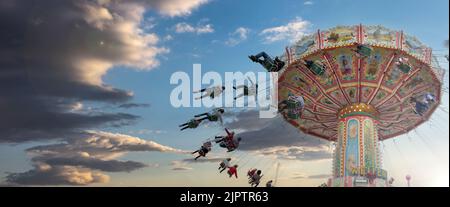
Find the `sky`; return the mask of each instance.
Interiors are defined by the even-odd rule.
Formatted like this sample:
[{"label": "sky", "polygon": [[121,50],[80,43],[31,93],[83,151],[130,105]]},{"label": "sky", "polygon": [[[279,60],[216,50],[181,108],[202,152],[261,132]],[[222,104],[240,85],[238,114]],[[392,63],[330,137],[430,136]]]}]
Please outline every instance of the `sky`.
[{"label": "sky", "polygon": [[[205,124],[194,130],[179,131],[178,125],[185,122],[194,115],[210,110],[206,108],[174,108],[169,101],[170,93],[177,86],[169,84],[173,72],[183,71],[191,75],[193,64],[200,63],[204,72],[256,71],[263,72],[262,68],[248,60],[247,56],[262,51],[275,55],[283,53],[285,47],[302,36],[338,25],[380,25],[416,36],[419,40],[433,49],[446,73],[441,104],[429,121],[408,134],[384,141],[380,145],[384,169],[395,179],[395,186],[406,186],[405,175],[412,175],[412,186],[449,186],[449,130],[448,63],[442,56],[449,53],[444,44],[449,35],[449,2],[445,0],[426,1],[422,0],[368,0],[363,2],[354,0],[271,1],[205,0],[69,0],[65,1],[49,0],[42,1],[4,0],[0,2],[0,112],[0,185],[129,186],[247,186],[244,174],[247,168],[259,166],[268,180],[277,177],[277,186],[319,186],[331,175],[331,143],[305,135],[279,118],[268,120],[257,119],[255,111],[232,111],[226,114],[225,126],[239,130],[245,139],[239,150],[228,154],[221,150],[213,150],[206,159],[194,163],[189,152],[198,148],[206,139],[224,132],[218,124]],[[219,161],[226,156],[234,157],[242,168],[239,179],[231,179],[217,171]]]}]

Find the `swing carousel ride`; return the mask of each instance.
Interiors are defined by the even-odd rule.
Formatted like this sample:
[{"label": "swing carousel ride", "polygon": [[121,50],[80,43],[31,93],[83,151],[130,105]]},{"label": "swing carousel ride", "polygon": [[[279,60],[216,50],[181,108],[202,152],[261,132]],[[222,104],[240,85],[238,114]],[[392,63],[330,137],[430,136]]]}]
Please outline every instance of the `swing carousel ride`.
[{"label": "swing carousel ride", "polygon": [[287,100],[291,96],[302,96],[305,102],[301,113],[283,113],[284,119],[304,133],[335,142],[336,146],[333,158],[332,176],[327,185],[331,187],[346,186],[388,186],[387,173],[382,167],[381,156],[379,150],[379,142],[409,132],[428,120],[440,103],[444,71],[440,69],[432,55],[432,51],[415,38],[400,31],[396,31],[380,26],[340,26],[304,37],[293,45],[287,48],[282,58],[286,61],[286,66],[281,70],[278,85],[280,101]]}]

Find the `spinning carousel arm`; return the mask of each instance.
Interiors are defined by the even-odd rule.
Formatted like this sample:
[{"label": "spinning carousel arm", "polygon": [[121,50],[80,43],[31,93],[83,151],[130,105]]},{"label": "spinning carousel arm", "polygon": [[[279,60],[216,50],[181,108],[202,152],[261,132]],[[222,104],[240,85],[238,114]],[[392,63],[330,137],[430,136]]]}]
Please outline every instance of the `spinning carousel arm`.
[{"label": "spinning carousel arm", "polygon": [[419,68],[415,68],[417,69],[413,71],[401,80],[401,84],[399,84],[396,87],[389,96],[386,97],[377,104],[376,107],[378,107],[382,105],[388,100],[393,97],[402,86],[412,77],[421,69]]},{"label": "spinning carousel arm", "polygon": [[390,58],[388,62],[383,70],[382,76],[381,77],[379,81],[375,90],[373,91],[371,96],[367,104],[370,104],[379,90],[383,81],[387,71],[390,67],[393,61],[396,57],[397,56],[396,53],[393,53]]},{"label": "spinning carousel arm", "polygon": [[[301,64],[298,65],[300,65],[299,67],[301,68],[295,67],[300,73],[302,73],[312,81],[318,87],[322,94],[330,100],[336,105],[339,107],[337,108],[342,108],[343,106],[336,100],[332,97],[327,94],[322,87],[321,84],[318,83],[316,79],[311,76],[306,72],[304,71],[310,71]],[[300,70],[300,68],[302,69],[304,70]]]}]

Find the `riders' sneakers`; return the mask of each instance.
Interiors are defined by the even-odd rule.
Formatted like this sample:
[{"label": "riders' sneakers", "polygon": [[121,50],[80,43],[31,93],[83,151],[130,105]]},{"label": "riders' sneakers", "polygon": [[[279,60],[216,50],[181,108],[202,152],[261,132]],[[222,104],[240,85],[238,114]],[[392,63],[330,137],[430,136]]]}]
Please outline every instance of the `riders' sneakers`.
[{"label": "riders' sneakers", "polygon": [[254,62],[257,62],[257,58],[253,55],[249,55],[251,56],[247,56]]}]

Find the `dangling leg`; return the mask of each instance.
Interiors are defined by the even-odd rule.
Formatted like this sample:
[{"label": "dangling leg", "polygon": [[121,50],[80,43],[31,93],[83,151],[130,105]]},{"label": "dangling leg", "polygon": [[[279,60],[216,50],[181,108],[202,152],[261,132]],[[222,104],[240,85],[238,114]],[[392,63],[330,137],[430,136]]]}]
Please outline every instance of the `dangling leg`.
[{"label": "dangling leg", "polygon": [[216,136],[214,140],[212,140],[216,143],[219,143],[223,141],[224,139],[224,137],[222,136]]},{"label": "dangling leg", "polygon": [[256,55],[255,54],[255,58],[259,60],[261,56],[262,57],[263,57],[264,60],[271,59],[269,55],[265,52],[263,52],[265,51],[261,52]]},{"label": "dangling leg", "polygon": [[193,160],[196,160],[203,155],[199,155]]},{"label": "dangling leg", "polygon": [[202,99],[211,95],[209,93],[205,93],[205,94],[201,96],[196,98],[196,100]]},{"label": "dangling leg", "polygon": [[188,123],[185,123],[180,125],[178,126],[181,127],[188,125]]},{"label": "dangling leg", "polygon": [[202,121],[208,119],[208,117],[205,117],[197,120]]},{"label": "dangling leg", "polygon": [[179,130],[182,131],[186,129],[190,127],[188,126],[186,126],[181,129]]},{"label": "dangling leg", "polygon": [[196,115],[193,117],[197,117],[206,116],[209,114],[207,113],[203,113],[201,114]]},{"label": "dangling leg", "polygon": [[207,89],[202,89],[198,91],[194,91],[193,93],[200,93],[205,91]]},{"label": "dangling leg", "polygon": [[[248,57],[254,62],[257,62],[261,64],[263,64],[265,61],[270,59],[271,60],[270,56],[266,53],[264,51],[259,53],[256,55],[252,55]],[[260,57],[263,57],[263,60],[260,60]]]}]

